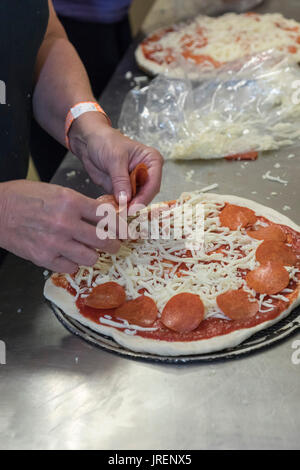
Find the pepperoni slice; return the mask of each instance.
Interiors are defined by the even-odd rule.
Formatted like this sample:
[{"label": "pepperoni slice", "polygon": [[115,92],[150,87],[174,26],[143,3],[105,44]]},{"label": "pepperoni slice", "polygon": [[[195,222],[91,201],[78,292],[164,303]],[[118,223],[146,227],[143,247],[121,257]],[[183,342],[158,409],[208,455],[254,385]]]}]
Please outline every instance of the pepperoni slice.
[{"label": "pepperoni slice", "polygon": [[236,230],[240,227],[245,227],[251,225],[255,223],[257,218],[253,210],[248,208],[235,205],[231,204],[226,204],[225,208],[221,212],[219,216],[220,221],[222,226],[226,226],[231,230]]},{"label": "pepperoni slice", "polygon": [[257,248],[256,253],[256,257],[257,261],[262,264],[268,262],[268,261],[280,263],[284,266],[292,266],[297,263],[297,259],[296,255],[292,250],[292,249],[280,241],[272,240],[266,240]]},{"label": "pepperoni slice", "polygon": [[240,161],[241,160],[256,160],[258,157],[258,152],[254,151],[251,151],[253,152],[242,153],[231,155],[226,156],[225,159],[229,161],[236,160]]},{"label": "pepperoni slice", "polygon": [[168,328],[179,333],[187,333],[196,329],[202,321],[204,317],[204,306],[199,296],[195,294],[187,293],[181,293],[174,296],[168,301],[163,310],[161,318],[161,322]]},{"label": "pepperoni slice", "polygon": [[269,240],[285,242],[286,240],[286,235],[279,225],[271,225],[264,227],[260,227],[259,229],[255,230],[248,231],[247,234],[251,237],[258,240]]},{"label": "pepperoni slice", "polygon": [[289,282],[289,274],[282,264],[275,262],[268,262],[261,265],[257,268],[252,271],[248,272],[246,276],[246,281],[249,287],[254,289],[257,293],[271,295],[276,294],[288,286]]},{"label": "pepperoni slice", "polygon": [[158,313],[157,307],[153,299],[147,296],[142,295],[134,300],[130,300],[126,302],[121,306],[115,310],[114,315],[119,318],[124,319],[133,324],[144,327],[149,327],[153,324],[157,317]]},{"label": "pepperoni slice", "polygon": [[259,310],[259,305],[258,301],[254,298],[251,299],[248,293],[246,293],[242,288],[237,290],[231,290],[219,295],[216,300],[217,304],[223,313],[228,317],[233,320],[238,320],[254,316]]},{"label": "pepperoni slice", "polygon": [[143,186],[146,182],[148,178],[148,169],[146,165],[140,162],[130,174],[130,179],[133,197],[135,196],[139,187]]},{"label": "pepperoni slice", "polygon": [[86,298],[85,303],[88,307],[99,309],[112,309],[120,306],[125,303],[126,298],[126,294],[124,288],[115,282],[108,282],[94,287],[89,296]]}]

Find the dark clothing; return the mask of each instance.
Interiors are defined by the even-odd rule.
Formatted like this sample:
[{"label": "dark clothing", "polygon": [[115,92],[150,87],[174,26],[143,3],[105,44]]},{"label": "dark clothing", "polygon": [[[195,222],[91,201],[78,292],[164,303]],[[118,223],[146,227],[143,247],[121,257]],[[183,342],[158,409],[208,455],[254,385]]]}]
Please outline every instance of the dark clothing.
[{"label": "dark clothing", "polygon": [[45,33],[48,21],[48,0],[0,0],[0,79],[4,84],[6,93],[5,104],[0,104],[0,182],[15,179],[20,179],[26,177],[28,165],[29,151],[29,139],[31,115],[31,103],[34,69],[37,53]]},{"label": "dark clothing", "polygon": [[76,49],[88,73],[92,86],[94,94],[98,98],[107,84],[116,67],[130,44],[131,36],[128,18],[120,22],[111,24],[97,23],[89,23],[58,16],[65,29],[69,39]]},{"label": "dark clothing", "polygon": [[53,0],[54,7],[57,13],[65,17],[72,18],[81,21],[103,23],[115,23],[123,20],[128,14],[129,7],[131,3],[131,0]]},{"label": "dark clothing", "polygon": [[[27,174],[29,155],[29,140],[31,116],[31,101],[33,85],[34,68],[37,54],[47,28],[49,12],[48,11],[48,0],[0,0],[0,75],[1,85],[0,108],[0,182],[25,178]],[[6,252],[0,248],[0,263]]]},{"label": "dark clothing", "polygon": [[[94,94],[98,98],[99,98],[118,64],[130,43],[131,37],[128,18],[118,23],[110,24],[91,23],[79,21],[64,17],[59,17],[65,29],[69,39],[76,49],[82,61],[85,66],[91,82]],[[42,180],[48,182],[52,177],[66,153],[66,149],[43,131],[37,123],[33,120],[32,127],[31,152],[35,165]]]}]

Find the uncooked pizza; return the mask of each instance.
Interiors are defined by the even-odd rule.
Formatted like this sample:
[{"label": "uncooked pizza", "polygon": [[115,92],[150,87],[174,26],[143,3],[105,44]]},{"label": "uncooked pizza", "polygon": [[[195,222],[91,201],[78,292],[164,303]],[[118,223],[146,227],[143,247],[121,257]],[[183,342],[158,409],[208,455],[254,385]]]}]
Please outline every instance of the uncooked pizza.
[{"label": "uncooked pizza", "polygon": [[217,18],[200,15],[191,21],[160,29],[149,35],[139,46],[136,51],[137,63],[142,69],[151,74],[165,73],[168,69],[170,76],[182,76],[182,69],[189,70],[196,65],[199,72],[212,72],[224,64],[261,51],[274,49],[288,55],[293,63],[300,61],[300,24],[294,20],[285,18],[280,13],[268,14],[260,14],[249,12],[242,14],[229,13]]},{"label": "uncooked pizza", "polygon": [[[178,200],[166,203],[163,207],[170,220],[168,237],[162,235],[161,210],[149,211],[147,217],[157,222],[160,236],[126,240],[117,254],[99,253],[99,260],[94,267],[81,267],[72,275],[55,273],[46,282],[44,294],[69,316],[99,333],[110,337],[124,347],[134,351],[150,353],[162,356],[169,355],[177,356],[213,352],[236,346],[255,333],[277,322],[286,316],[300,303],[300,228],[288,218],[271,209],[249,200],[237,197],[195,192],[182,194]],[[174,216],[181,210],[185,213],[188,204],[189,208],[202,207],[203,221],[203,243],[201,247],[189,246],[185,237],[175,237],[174,232],[179,218]],[[192,210],[191,223],[196,224],[195,213]]]}]

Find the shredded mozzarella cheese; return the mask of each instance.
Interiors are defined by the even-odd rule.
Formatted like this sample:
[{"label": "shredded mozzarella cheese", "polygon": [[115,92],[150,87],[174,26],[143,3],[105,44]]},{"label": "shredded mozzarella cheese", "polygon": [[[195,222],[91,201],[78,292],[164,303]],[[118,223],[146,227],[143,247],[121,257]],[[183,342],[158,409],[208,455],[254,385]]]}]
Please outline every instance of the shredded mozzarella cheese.
[{"label": "shredded mozzarella cheese", "polygon": [[[248,270],[252,270],[259,265],[255,257],[256,249],[262,242],[247,235],[246,229],[231,231],[226,227],[220,225],[219,214],[225,204],[205,199],[205,195],[197,191],[192,193],[183,193],[170,210],[171,224],[171,238],[167,240],[161,239],[157,240],[149,239],[124,242],[118,254],[100,253],[98,262],[93,268],[81,267],[73,280],[72,276],[66,275],[67,279],[76,292],[76,299],[80,294],[83,298],[92,288],[92,280],[94,279],[93,285],[99,285],[105,282],[114,281],[125,287],[127,298],[134,299],[140,296],[143,288],[143,294],[155,299],[160,315],[165,305],[172,296],[182,292],[188,292],[200,295],[205,307],[205,317],[226,318],[217,305],[216,300],[217,296],[227,291],[242,288],[254,298],[257,293],[248,287],[244,277]],[[193,208],[202,203],[204,210],[204,244],[202,249],[196,250],[186,249],[186,239],[174,239],[174,215],[179,208],[183,208],[187,203]],[[289,300],[280,293],[267,299],[265,295],[259,295],[259,311],[264,312],[269,311],[276,307],[272,304],[273,299]],[[295,267],[287,267],[291,280],[298,281],[297,276],[299,270]],[[101,323],[110,324],[111,319],[107,316]],[[193,211],[191,222],[195,223],[195,211]],[[267,225],[258,221],[256,225]],[[124,328],[129,328],[128,324],[124,324]]]},{"label": "shredded mozzarella cheese", "polygon": [[[155,50],[151,59],[161,63],[169,52],[182,64],[182,52],[191,51],[184,56],[191,64],[195,63],[197,56],[208,56],[219,63],[232,61],[247,55],[270,49],[275,49],[289,53],[291,61],[296,62],[300,60],[300,45],[298,41],[300,29],[300,24],[292,19],[287,19],[278,13],[258,15],[229,13],[218,17],[198,16],[192,22],[175,25],[174,30],[163,34],[159,41],[155,42]],[[214,68],[213,64],[208,59],[205,63],[205,68]],[[148,48],[153,50],[153,42],[149,42]],[[201,46],[200,42],[201,36],[203,39]]]}]

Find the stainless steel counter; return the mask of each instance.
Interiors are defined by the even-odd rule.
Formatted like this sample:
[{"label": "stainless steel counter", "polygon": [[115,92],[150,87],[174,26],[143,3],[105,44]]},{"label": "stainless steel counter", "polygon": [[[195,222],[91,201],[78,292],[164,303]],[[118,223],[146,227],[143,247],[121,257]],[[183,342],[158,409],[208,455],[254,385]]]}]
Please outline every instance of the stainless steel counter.
[{"label": "stainless steel counter", "polygon": [[[242,359],[203,365],[167,366],[131,361],[94,349],[69,333],[60,325],[43,299],[44,271],[9,254],[0,270],[0,339],[6,343],[6,365],[0,365],[0,448],[45,449],[229,449],[265,448],[278,449],[300,448],[300,365],[292,364],[293,342],[300,339],[300,333],[292,337],[275,347]],[[288,149],[262,156],[255,162],[246,163],[221,161],[207,162],[166,163],[161,193],[157,198],[164,200],[174,198],[184,190],[191,190],[217,182],[218,192],[245,196],[282,211],[300,224],[299,195],[300,149]],[[134,63],[133,44],[100,101],[116,123],[122,101],[130,85],[124,78],[126,71],[132,70],[135,75],[141,75]],[[75,158],[69,154],[55,177],[54,182],[74,187],[90,195],[98,195],[100,190],[86,181],[87,176]],[[281,11],[286,15],[300,20],[300,4],[299,0],[273,1],[269,0],[258,11]],[[287,186],[266,180],[261,177],[267,170],[289,182]],[[155,14],[161,17],[164,6],[159,1],[147,21],[154,23]],[[198,183],[185,182],[185,174],[190,168],[196,170],[192,179]],[[75,168],[76,176],[66,175]]]}]

